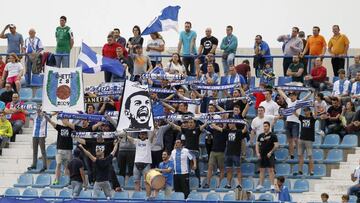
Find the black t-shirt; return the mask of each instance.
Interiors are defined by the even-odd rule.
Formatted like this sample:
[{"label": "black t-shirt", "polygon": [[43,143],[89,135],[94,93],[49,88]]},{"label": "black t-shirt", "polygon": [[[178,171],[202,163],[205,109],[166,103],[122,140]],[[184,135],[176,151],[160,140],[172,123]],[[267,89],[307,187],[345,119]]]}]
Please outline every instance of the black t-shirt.
[{"label": "black t-shirt", "polygon": [[89,126],[85,128],[84,127],[75,125],[75,132],[92,132],[92,128],[93,127]]},{"label": "black t-shirt", "polygon": [[199,127],[194,128],[196,129],[191,129],[183,128],[181,129],[182,133],[185,137],[185,147],[190,150],[199,150],[199,139],[201,132]]},{"label": "black t-shirt", "polygon": [[72,181],[76,181],[83,182],[81,176],[80,172],[80,168],[83,168],[83,164],[81,160],[78,158],[73,158],[69,163],[67,167],[68,167],[70,175],[70,180]]},{"label": "black t-shirt", "polygon": [[225,129],[223,131],[223,137],[224,135],[227,139],[226,148],[226,155],[231,155],[240,156],[241,154],[241,142],[244,137],[244,136],[241,130],[237,130]]},{"label": "black t-shirt", "polygon": [[[330,106],[327,112],[328,114],[329,112],[330,117],[335,117],[340,114],[342,113],[342,108],[341,106],[337,107],[334,106]],[[340,123],[340,120],[339,119],[335,121],[328,119],[328,122],[329,124]]]},{"label": "black t-shirt", "polygon": [[299,119],[301,122],[301,132],[300,139],[303,140],[311,141],[315,141],[315,126],[316,118],[315,120],[312,116],[308,118],[301,115],[299,115]]},{"label": "black t-shirt", "polygon": [[210,37],[205,37],[201,39],[200,45],[202,45],[204,49],[203,48],[203,53],[199,53],[199,54],[206,55],[211,51],[213,45],[218,45],[218,39],[216,37],[212,36]]},{"label": "black t-shirt", "polygon": [[216,152],[224,152],[226,147],[227,137],[223,135],[224,134],[220,131],[218,131],[209,127],[208,130],[213,136],[213,143],[211,151]]},{"label": "black t-shirt", "polygon": [[109,181],[110,175],[111,167],[113,156],[111,153],[110,155],[106,157],[103,159],[96,159],[95,165],[96,175],[96,179],[94,179],[98,182]]},{"label": "black t-shirt", "polygon": [[109,156],[112,151],[114,146],[113,141],[113,139],[107,139],[102,143],[97,142],[96,139],[88,139],[90,140],[86,140],[86,147],[88,147],[90,153],[95,156],[96,154],[96,149],[99,148],[103,150],[104,150],[104,155],[105,157]]},{"label": "black t-shirt", "polygon": [[55,127],[58,133],[57,138],[57,149],[66,150],[72,150],[73,148],[73,141],[71,133],[72,133],[72,129],[68,127],[67,127],[57,124]]},{"label": "black t-shirt", "polygon": [[273,148],[274,147],[274,143],[278,142],[277,136],[274,134],[270,132],[269,134],[265,135],[265,133],[260,134],[258,137],[257,141],[259,144],[260,155],[262,156],[266,156]]},{"label": "black t-shirt", "polygon": [[10,90],[12,91],[6,91],[2,93],[1,92],[0,99],[0,100],[4,102],[6,104],[12,101],[12,96],[14,92],[15,91]]}]

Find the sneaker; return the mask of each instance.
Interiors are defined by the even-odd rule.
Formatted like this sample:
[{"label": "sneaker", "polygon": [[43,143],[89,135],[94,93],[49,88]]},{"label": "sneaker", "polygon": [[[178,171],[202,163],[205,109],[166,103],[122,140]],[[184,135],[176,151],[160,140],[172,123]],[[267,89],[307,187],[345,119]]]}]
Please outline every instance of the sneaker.
[{"label": "sneaker", "polygon": [[240,184],[235,187],[238,188],[240,190],[242,190],[242,186]]},{"label": "sneaker", "polygon": [[231,189],[231,185],[228,184],[224,186],[224,188],[229,189]]},{"label": "sneaker", "polygon": [[324,137],[325,135],[325,133],[322,129],[319,133],[320,136]]},{"label": "sneaker", "polygon": [[59,183],[59,181],[58,180],[54,180],[52,185],[58,185]]},{"label": "sneaker", "polygon": [[271,184],[270,189],[273,193],[275,191],[275,187],[276,186],[272,185]]},{"label": "sneaker", "polygon": [[42,173],[46,171],[48,169],[45,167],[43,168],[38,172]]},{"label": "sneaker", "polygon": [[204,189],[208,189],[209,187],[210,186],[206,183],[203,187]]},{"label": "sneaker", "polygon": [[299,175],[303,175],[303,172],[301,171],[298,172]]},{"label": "sneaker", "polygon": [[256,189],[257,191],[262,189],[265,188],[261,185],[257,185]]},{"label": "sneaker", "polygon": [[290,159],[294,160],[292,159],[294,159],[294,155],[290,155]]},{"label": "sneaker", "polygon": [[28,171],[33,170],[37,168],[35,166],[31,166],[26,169],[28,170],[30,170]]},{"label": "sneaker", "polygon": [[313,176],[314,174],[314,172],[310,172],[310,176]]}]

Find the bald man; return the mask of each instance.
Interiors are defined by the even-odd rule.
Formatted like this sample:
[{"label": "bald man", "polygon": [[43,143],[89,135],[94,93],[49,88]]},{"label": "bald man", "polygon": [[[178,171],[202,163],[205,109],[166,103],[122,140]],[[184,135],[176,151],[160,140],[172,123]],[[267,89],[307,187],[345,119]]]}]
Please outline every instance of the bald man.
[{"label": "bald man", "polygon": [[215,54],[216,49],[218,45],[218,40],[216,37],[212,36],[212,29],[210,28],[206,28],[205,33],[205,37],[202,38],[200,42],[200,45],[198,50],[199,56],[196,60],[196,63],[201,64],[203,64],[205,61],[205,56],[210,53]]}]

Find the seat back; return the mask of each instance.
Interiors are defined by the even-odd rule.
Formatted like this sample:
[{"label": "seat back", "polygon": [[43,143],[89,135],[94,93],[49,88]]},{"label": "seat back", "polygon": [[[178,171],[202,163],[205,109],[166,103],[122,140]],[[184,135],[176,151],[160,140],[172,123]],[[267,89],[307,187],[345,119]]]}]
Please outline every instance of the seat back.
[{"label": "seat back", "polygon": [[242,188],[245,190],[253,190],[254,188],[254,183],[252,179],[250,178],[243,178],[242,181]]},{"label": "seat back", "polygon": [[221,200],[220,195],[219,194],[214,192],[209,192],[211,193],[208,193],[205,200],[212,201],[217,201]]},{"label": "seat back", "polygon": [[23,191],[22,196],[25,196],[38,197],[38,191],[36,189],[32,188],[27,188]]},{"label": "seat back", "polygon": [[312,157],[314,161],[322,161],[324,158],[324,153],[323,149],[313,149],[313,152]]},{"label": "seat back", "polygon": [[80,198],[91,198],[92,196],[92,192],[90,190],[86,190],[85,192],[85,190],[81,190],[80,194],[79,195]]},{"label": "seat back", "polygon": [[56,193],[53,189],[47,188],[43,190],[42,191],[40,196],[43,197],[55,197],[56,195]]},{"label": "seat back", "polygon": [[270,202],[274,201],[274,199],[273,195],[268,193],[263,193],[265,194],[261,194],[259,197],[259,201],[272,201]]},{"label": "seat back", "polygon": [[282,164],[276,164],[275,166],[276,174],[279,176],[286,176],[290,175],[291,169],[290,165],[286,163]]},{"label": "seat back", "polygon": [[135,199],[146,199],[146,192],[142,191],[134,191],[133,195],[132,193],[132,198]]},{"label": "seat back", "polygon": [[358,139],[357,135],[351,134],[347,134],[349,135],[345,135],[343,139],[341,144],[342,146],[357,147],[358,145]]},{"label": "seat back", "polygon": [[223,198],[223,201],[235,201],[235,197],[234,193],[226,193]]},{"label": "seat back", "polygon": [[323,177],[326,176],[326,168],[325,164],[314,164],[314,175],[317,176]]},{"label": "seat back", "polygon": [[49,174],[39,174],[41,175],[37,176],[35,184],[48,185],[52,184],[51,183],[51,178]]},{"label": "seat back", "polygon": [[284,148],[279,148],[281,149],[277,149],[274,154],[275,154],[275,157],[277,161],[284,161],[288,158],[289,154],[289,153],[288,149]]},{"label": "seat back", "polygon": [[199,179],[196,177],[190,177],[189,183],[190,187],[190,190],[194,190],[198,189],[199,185]]},{"label": "seat back", "polygon": [[287,136],[284,134],[277,134],[278,142],[280,146],[286,146],[287,144]]},{"label": "seat back", "polygon": [[124,192],[116,192],[113,194],[113,198],[116,199],[128,199],[129,197],[129,193],[126,191],[122,191]]},{"label": "seat back", "polygon": [[305,179],[299,179],[297,180],[296,180],[293,187],[295,190],[299,190],[308,191],[309,189],[309,182]]},{"label": "seat back", "polygon": [[15,188],[7,188],[4,194],[4,196],[19,196],[20,194],[20,193],[19,189]]},{"label": "seat back", "polygon": [[243,175],[246,176],[250,176],[254,175],[255,169],[255,164],[253,163],[243,163],[245,164],[241,164],[241,170]]},{"label": "seat back", "polygon": [[18,180],[19,185],[20,184],[31,185],[33,184],[33,175],[31,174],[24,174],[20,175],[20,176]]},{"label": "seat back", "polygon": [[64,189],[60,191],[59,196],[60,197],[71,197],[72,195],[72,190],[68,189]]},{"label": "seat back", "polygon": [[330,134],[326,135],[324,140],[323,145],[330,145],[335,146],[339,144],[340,140],[340,138],[338,134]]},{"label": "seat back", "polygon": [[343,160],[343,151],[338,149],[332,149],[328,152],[327,159],[329,161],[334,161],[339,162]]},{"label": "seat back", "polygon": [[171,200],[184,200],[184,193],[182,192],[173,192],[171,195]]},{"label": "seat back", "polygon": [[188,196],[188,198],[186,199],[191,200],[203,200],[203,197],[201,193],[197,192],[191,192]]}]

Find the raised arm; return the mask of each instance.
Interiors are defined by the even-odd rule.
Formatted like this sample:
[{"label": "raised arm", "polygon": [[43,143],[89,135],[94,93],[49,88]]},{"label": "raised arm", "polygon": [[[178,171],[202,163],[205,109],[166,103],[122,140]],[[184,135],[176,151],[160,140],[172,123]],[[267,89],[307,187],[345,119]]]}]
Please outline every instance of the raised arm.
[{"label": "raised arm", "polygon": [[6,25],[0,34],[0,38],[5,39],[6,38],[5,33],[5,32],[9,27],[9,25]]},{"label": "raised arm", "polygon": [[177,129],[176,130],[181,132],[181,127],[175,124],[174,123],[167,120],[166,121],[173,129]]},{"label": "raised arm", "polygon": [[55,128],[57,124],[53,121],[51,120],[47,114],[44,115],[44,116],[47,122],[48,122]]},{"label": "raised arm", "polygon": [[208,124],[205,120],[205,123],[204,124],[200,126],[200,131],[203,131],[206,127]]},{"label": "raised arm", "polygon": [[280,96],[284,98],[286,102],[286,99],[288,99],[287,95],[285,93],[282,89],[278,88],[277,89],[277,90]]},{"label": "raised arm", "polygon": [[114,147],[112,152],[111,153],[112,156],[115,156],[116,151],[117,153],[118,145],[118,139],[115,139],[114,142]]},{"label": "raised arm", "polygon": [[78,137],[73,138],[76,139],[74,140],[83,145],[86,145],[86,140]]},{"label": "raised arm", "polygon": [[96,157],[95,157],[88,151],[80,144],[79,147],[82,151],[83,149],[83,151],[88,158],[89,156],[89,159],[93,162],[95,162],[97,160]]},{"label": "raised arm", "polygon": [[310,91],[302,100],[304,100],[304,101],[309,99],[312,95],[313,92],[311,88]]},{"label": "raised arm", "polygon": [[211,124],[211,127],[216,130],[222,132],[223,132],[223,128],[220,127],[214,124]]},{"label": "raised arm", "polygon": [[161,102],[164,107],[168,109],[172,112],[175,112],[176,111],[174,107],[170,105],[165,102],[161,101],[163,102]]},{"label": "raised arm", "polygon": [[242,112],[242,117],[245,118],[247,114],[250,107],[249,103],[248,102]]}]

